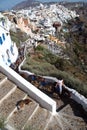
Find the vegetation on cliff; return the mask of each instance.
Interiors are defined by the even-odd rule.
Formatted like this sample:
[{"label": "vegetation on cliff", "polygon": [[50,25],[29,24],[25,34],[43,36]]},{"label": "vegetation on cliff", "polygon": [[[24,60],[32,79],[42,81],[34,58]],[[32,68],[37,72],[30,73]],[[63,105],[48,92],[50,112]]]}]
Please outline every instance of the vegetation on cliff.
[{"label": "vegetation on cliff", "polygon": [[[65,59],[65,60],[56,56],[53,54],[48,50],[41,45],[39,45],[36,49],[34,53],[35,54],[32,54],[28,53],[26,57],[26,61],[24,65],[23,64],[22,69],[30,71],[36,74],[37,75],[44,75],[56,77],[59,79],[64,79],[65,84],[69,87],[75,89],[86,97],[87,97],[87,85],[86,81],[84,84],[83,80],[85,80],[84,77],[86,75],[80,74],[80,72],[79,68],[75,68],[75,66],[74,66],[69,62],[71,61],[69,61]],[[71,72],[75,70],[78,75],[78,77],[74,75],[75,74]]]}]

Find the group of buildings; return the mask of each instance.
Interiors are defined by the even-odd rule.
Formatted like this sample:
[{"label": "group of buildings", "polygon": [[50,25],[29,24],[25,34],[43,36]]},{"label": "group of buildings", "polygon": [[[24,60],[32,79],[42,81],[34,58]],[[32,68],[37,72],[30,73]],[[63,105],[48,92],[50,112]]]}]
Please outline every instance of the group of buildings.
[{"label": "group of buildings", "polygon": [[30,35],[32,37],[34,37],[34,33],[39,33],[45,35],[55,35],[56,28],[52,25],[54,25],[54,23],[56,23],[56,27],[58,27],[58,30],[59,32],[62,27],[65,22],[66,24],[68,19],[69,20],[78,16],[75,11],[68,10],[68,9],[63,6],[58,4],[44,5],[40,4],[39,6],[33,7],[31,8],[30,6],[28,9],[24,9],[13,11],[15,10],[10,11],[9,14],[10,18],[14,17],[16,21],[18,28],[19,28],[23,31]]},{"label": "group of buildings", "polygon": [[[31,8],[30,6],[29,8],[24,10],[25,9],[19,10],[12,10],[9,12],[4,12],[2,16],[2,14],[0,14],[0,46],[1,46],[0,48],[2,52],[1,56],[4,62],[5,61],[7,65],[8,63],[10,66],[11,62],[14,62],[17,57],[18,53],[17,54],[17,49],[15,49],[16,55],[13,52],[14,48],[16,48],[14,43],[11,41],[10,36],[9,30],[11,29],[13,31],[17,31],[17,29],[19,29],[24,32],[28,35],[30,36],[30,42],[43,41],[47,38],[48,38],[50,43],[52,41],[58,43],[62,43],[56,38],[56,34],[61,32],[59,31],[64,28],[63,27],[64,23],[67,23],[67,21],[73,18],[77,17],[77,15],[75,11],[68,10],[68,9],[61,5],[57,4],[46,5],[40,4],[39,6],[33,7]],[[3,52],[5,52],[6,55],[3,55]],[[6,59],[7,59],[9,60],[6,61]],[[12,58],[9,57],[11,56]],[[4,41],[4,45],[3,43]],[[4,47],[4,51],[3,49]],[[10,47],[10,51],[9,49]]]},{"label": "group of buildings", "polygon": [[[30,32],[29,33],[30,29],[30,27],[32,31],[37,33],[38,31],[40,34],[47,35],[55,35],[56,29],[57,28],[59,32],[62,27],[65,22],[66,24],[68,19],[69,20],[76,17],[77,15],[75,11],[68,10],[68,9],[63,6],[58,4],[44,5],[41,4],[38,6],[27,9],[24,10],[24,9],[17,11],[16,12],[16,16],[18,25],[21,29],[24,26],[26,28],[22,29],[24,30],[32,36]],[[56,26],[57,27],[53,26],[56,22]],[[21,23],[25,24],[22,26],[21,24],[23,24]],[[21,25],[21,27],[19,26]]]}]

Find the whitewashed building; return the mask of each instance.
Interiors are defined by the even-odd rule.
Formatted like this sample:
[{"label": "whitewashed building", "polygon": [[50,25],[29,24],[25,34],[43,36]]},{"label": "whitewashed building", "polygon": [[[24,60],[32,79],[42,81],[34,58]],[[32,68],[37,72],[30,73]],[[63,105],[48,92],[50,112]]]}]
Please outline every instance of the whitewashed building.
[{"label": "whitewashed building", "polygon": [[10,32],[9,33],[10,25],[11,25],[10,22],[7,17],[4,17],[0,12],[0,62],[9,66],[10,66],[12,62],[13,64],[16,60],[18,56],[18,51],[16,45],[16,44],[11,41]]}]

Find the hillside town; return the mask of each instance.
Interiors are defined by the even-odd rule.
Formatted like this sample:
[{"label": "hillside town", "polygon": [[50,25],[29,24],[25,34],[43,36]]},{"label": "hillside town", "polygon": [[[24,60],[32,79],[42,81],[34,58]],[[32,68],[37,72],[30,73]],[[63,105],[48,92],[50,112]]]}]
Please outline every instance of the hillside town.
[{"label": "hillside town", "polygon": [[[61,28],[62,28],[64,23],[67,23],[67,20],[69,20],[73,18],[78,17],[78,16],[75,11],[71,11],[64,7],[64,6],[56,4],[51,5],[47,5],[39,4],[41,5],[31,8],[31,7],[28,9],[24,10],[24,9],[16,11],[8,12],[10,14],[8,14],[10,18],[13,16],[17,24],[17,27],[21,29],[21,30],[26,32],[26,33],[30,35],[31,38],[34,37],[35,34],[33,33],[34,31],[38,32],[36,36],[39,37],[38,35],[41,34],[44,36],[48,35],[52,35],[55,36],[55,34],[56,28],[57,27],[59,32]],[[56,26],[55,28],[54,26],[53,28],[53,24],[56,24]]]},{"label": "hillside town", "polygon": [[[18,28],[19,29],[24,32],[30,37],[29,42],[28,40],[29,45],[35,43],[35,46],[37,46],[37,43],[40,41],[44,41],[46,43],[47,40],[48,42],[50,47],[51,43],[52,44],[54,49],[50,49],[55,53],[60,53],[60,55],[63,55],[60,47],[63,46],[65,47],[65,41],[64,37],[65,36],[60,36],[60,32],[62,28],[63,32],[68,32],[68,29],[64,27],[64,24],[68,22],[67,21],[73,18],[78,17],[78,16],[75,11],[68,10],[68,9],[63,6],[58,4],[46,5],[41,4],[38,6],[31,8],[30,6],[29,9],[23,10],[25,9],[19,10],[17,11],[13,10],[9,12],[4,12],[4,16],[7,16],[11,22],[11,26],[10,27],[13,32],[17,32]],[[57,44],[61,46],[59,47],[55,47]],[[65,57],[69,58],[65,55],[64,57]],[[63,35],[63,33],[61,34]]]}]

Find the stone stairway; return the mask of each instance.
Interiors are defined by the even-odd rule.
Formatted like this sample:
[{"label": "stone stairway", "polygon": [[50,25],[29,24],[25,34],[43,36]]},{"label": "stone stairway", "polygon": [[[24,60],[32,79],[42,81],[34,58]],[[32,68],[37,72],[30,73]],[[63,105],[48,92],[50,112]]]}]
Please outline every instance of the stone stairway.
[{"label": "stone stairway", "polygon": [[[43,108],[35,101],[29,97],[29,95],[20,89],[19,88],[19,87],[7,78],[4,74],[0,73],[0,118],[4,118],[6,123],[6,130],[87,130],[87,118],[84,112],[82,117],[82,110],[80,114],[79,113],[79,106],[76,106],[77,104],[72,105],[75,102],[72,102],[72,104],[65,104],[64,106],[64,102],[62,100],[58,99],[54,100],[56,101],[58,106],[62,108],[57,110],[59,111],[54,115],[49,111]],[[18,101],[22,100],[23,99],[27,99],[31,100],[31,102],[23,107],[22,109],[18,110],[16,105]]]},{"label": "stone stairway", "polygon": [[[0,118],[2,118],[6,120],[6,124],[7,124],[6,126],[8,130],[13,130],[11,129],[18,130],[26,129],[27,126],[28,128],[33,126],[34,127],[41,128],[39,129],[44,129],[45,125],[47,124],[49,120],[52,115],[50,112],[43,108],[39,106],[39,104],[29,97],[30,96],[25,93],[25,92],[20,89],[11,81],[4,75],[1,72],[0,75]],[[22,100],[23,99],[28,99],[32,101],[27,105],[23,106],[23,108],[19,110],[17,109],[16,105],[18,101]]]}]

